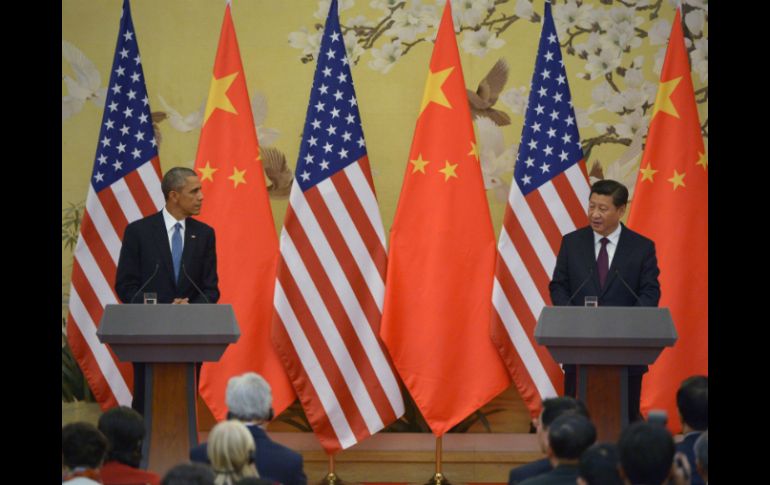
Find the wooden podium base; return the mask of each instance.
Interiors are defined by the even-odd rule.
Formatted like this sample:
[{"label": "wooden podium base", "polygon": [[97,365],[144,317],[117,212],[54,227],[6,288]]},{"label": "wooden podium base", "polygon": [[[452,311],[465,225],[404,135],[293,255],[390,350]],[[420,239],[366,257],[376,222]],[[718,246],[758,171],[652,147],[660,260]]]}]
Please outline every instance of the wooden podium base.
[{"label": "wooden podium base", "polygon": [[592,421],[596,427],[597,433],[597,442],[616,442],[622,430],[628,423],[628,368],[624,366],[598,365],[578,365],[578,398],[586,404]]},{"label": "wooden podium base", "polygon": [[147,365],[145,388],[145,419],[147,432],[144,444],[143,455],[148,461],[147,468],[162,476],[175,465],[188,461],[190,448],[198,444],[198,438],[196,426],[196,406],[195,365],[191,363],[156,363]]}]

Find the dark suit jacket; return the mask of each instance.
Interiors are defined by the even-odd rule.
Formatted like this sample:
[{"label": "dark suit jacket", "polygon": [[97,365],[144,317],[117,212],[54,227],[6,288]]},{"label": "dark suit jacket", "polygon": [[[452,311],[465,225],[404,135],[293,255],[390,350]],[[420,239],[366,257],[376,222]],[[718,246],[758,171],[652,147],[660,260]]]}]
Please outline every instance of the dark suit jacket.
[{"label": "dark suit jacket", "polygon": [[705,483],[702,477],[698,474],[695,461],[694,446],[695,442],[700,436],[701,432],[694,432],[696,433],[691,433],[685,436],[684,440],[676,445],[676,451],[684,453],[686,455],[690,465],[691,471],[691,485],[704,485]]},{"label": "dark suit jacket", "polygon": [[576,483],[578,475],[578,466],[574,465],[560,465],[550,471],[519,483],[522,485],[573,485]]},{"label": "dark suit jacket", "polygon": [[[190,303],[205,303],[204,299],[198,292],[184,273],[185,271],[207,297],[210,303],[216,303],[219,297],[214,228],[192,218],[186,218],[182,259],[184,271],[180,269],[178,281],[175,281],[169,241],[162,213],[158,213],[133,222],[126,227],[124,234],[117,270],[115,288],[119,298],[124,303],[129,303],[141,286],[150,279],[142,292],[157,292],[158,303],[170,303],[176,298],[189,298]],[[141,303],[142,295],[137,295],[133,303]]]},{"label": "dark suit jacket", "polygon": [[[653,241],[629,229],[621,223],[621,231],[617,246],[608,273],[604,288],[600,287],[594,248],[594,234],[590,225],[567,234],[563,237],[552,279],[549,287],[552,304],[558,306],[583,306],[585,296],[598,296],[598,306],[657,306],[660,298],[659,271],[655,249]],[[629,366],[629,375],[640,375],[648,371],[647,366]],[[638,300],[625,284],[629,286],[638,296]],[[573,366],[568,370],[565,366],[565,372],[572,372]]]},{"label": "dark suit jacket", "polygon": [[[252,434],[256,447],[255,463],[260,477],[280,482],[284,485],[306,485],[307,479],[303,470],[303,459],[300,454],[286,447],[271,440],[265,431],[258,426],[247,424],[248,429]],[[208,444],[204,443],[190,449],[190,461],[209,464],[206,447]]]},{"label": "dark suit jacket", "polygon": [[509,478],[508,485],[516,485],[528,479],[551,471],[553,468],[548,458],[544,458],[522,465],[512,469],[509,474]]}]

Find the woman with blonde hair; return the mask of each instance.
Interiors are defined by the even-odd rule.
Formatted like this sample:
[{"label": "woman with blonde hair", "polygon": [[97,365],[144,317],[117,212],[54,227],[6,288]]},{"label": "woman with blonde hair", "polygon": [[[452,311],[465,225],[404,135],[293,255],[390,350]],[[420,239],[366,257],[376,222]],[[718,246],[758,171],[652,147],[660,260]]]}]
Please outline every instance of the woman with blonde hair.
[{"label": "woman with blonde hair", "polygon": [[244,424],[235,420],[226,420],[215,425],[208,438],[207,451],[212,468],[215,474],[215,485],[233,485],[244,477],[259,477],[258,473],[254,464],[254,455],[256,448],[252,435]]}]

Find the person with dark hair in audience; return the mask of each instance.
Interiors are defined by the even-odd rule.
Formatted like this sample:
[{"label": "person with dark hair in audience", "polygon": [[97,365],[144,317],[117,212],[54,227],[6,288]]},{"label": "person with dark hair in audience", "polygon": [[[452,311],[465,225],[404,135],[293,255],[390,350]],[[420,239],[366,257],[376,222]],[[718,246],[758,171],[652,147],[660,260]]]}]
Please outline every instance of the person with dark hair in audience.
[{"label": "person with dark hair in audience", "polygon": [[577,481],[577,485],[624,485],[618,472],[619,458],[617,446],[611,443],[597,443],[588,448],[581,456],[579,463],[579,475]]},{"label": "person with dark hair in audience", "polygon": [[100,469],[103,463],[107,448],[107,440],[97,428],[89,423],[78,422],[65,425],[62,429],[62,462],[63,466],[62,483],[70,485],[85,485],[101,483]]},{"label": "person with dark hair in audience", "polygon": [[[683,441],[676,445],[676,450],[685,454],[692,470],[697,470],[694,449],[694,444],[701,434],[708,429],[708,378],[704,376],[692,376],[682,382],[676,394],[676,400],[682,426]],[[697,471],[692,475],[692,485],[704,485],[704,480]]]},{"label": "person with dark hair in audience", "polygon": [[705,483],[708,483],[708,431],[704,431],[695,442],[694,446],[695,460],[697,473],[701,476]]},{"label": "person with dark hair in audience", "polygon": [[[260,477],[280,482],[285,485],[306,485],[307,479],[303,470],[303,459],[300,454],[271,440],[263,428],[273,417],[271,387],[262,376],[253,372],[248,372],[242,375],[233,377],[228,381],[226,392],[227,418],[244,423],[253,437],[256,446],[255,457],[255,464]],[[210,463],[206,452],[206,442],[190,449],[191,462]]]},{"label": "person with dark hair in audience", "polygon": [[[562,397],[546,398],[542,403],[543,408],[536,422],[536,427],[539,445],[542,452],[546,455],[548,447],[548,433],[551,423],[558,417],[566,413],[571,412],[581,415],[587,418],[589,417],[587,409],[584,403],[572,397]],[[515,485],[529,478],[543,474],[553,470],[550,460],[547,457],[512,469],[509,474],[509,485]]]},{"label": "person with dark hair in audience", "polygon": [[582,453],[596,441],[596,430],[593,424],[586,417],[573,413],[566,413],[557,418],[551,423],[548,433],[548,456],[554,468],[548,472],[521,482],[521,485],[574,485],[578,477],[578,464]]},{"label": "person with dark hair in audience", "polygon": [[166,473],[161,482],[161,485],[214,485],[214,473],[209,466],[197,463],[184,463],[175,466]]},{"label": "person with dark hair in audience", "polygon": [[144,420],[138,412],[131,408],[124,406],[118,406],[107,411],[99,418],[98,428],[108,440],[108,446],[107,459],[102,468],[101,474],[104,485],[121,485],[135,483],[154,485],[159,485],[161,480],[159,475],[150,471],[140,470],[140,465],[142,457],[142,444],[145,434],[145,427]]},{"label": "person with dark hair in audience", "polygon": [[622,431],[618,444],[620,463],[619,473],[625,484],[630,485],[643,484],[648,485],[690,485],[691,472],[688,461],[683,453],[676,452],[673,438],[666,428],[662,426],[645,422],[635,422]]}]

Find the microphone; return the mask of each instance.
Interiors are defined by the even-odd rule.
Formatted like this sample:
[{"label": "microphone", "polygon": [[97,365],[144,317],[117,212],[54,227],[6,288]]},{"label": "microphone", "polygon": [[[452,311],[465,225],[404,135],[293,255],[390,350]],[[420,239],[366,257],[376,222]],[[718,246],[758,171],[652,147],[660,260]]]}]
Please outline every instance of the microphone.
[{"label": "microphone", "polygon": [[181,266],[184,274],[188,280],[194,287],[198,292],[204,299],[206,303],[210,303],[209,299],[207,297],[196,284],[186,271],[186,269],[184,264],[183,262]]},{"label": "microphone", "polygon": [[574,298],[580,291],[588,282],[591,278],[595,269],[595,266],[591,266],[589,274],[570,297],[567,304],[571,303]]},{"label": "microphone", "polygon": [[133,303],[136,297],[150,282],[155,276],[157,274],[159,267],[159,262],[156,262],[156,265],[154,270],[150,277],[146,280],[144,284],[140,287],[132,297],[129,303]]},{"label": "microphone", "polygon": [[638,304],[641,306],[644,306],[641,301],[639,297],[636,293],[620,274],[619,270],[616,268],[614,271],[615,274],[620,280],[623,284],[636,299]]}]

